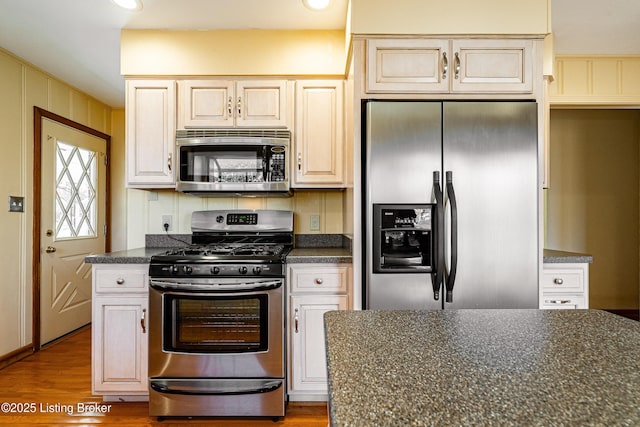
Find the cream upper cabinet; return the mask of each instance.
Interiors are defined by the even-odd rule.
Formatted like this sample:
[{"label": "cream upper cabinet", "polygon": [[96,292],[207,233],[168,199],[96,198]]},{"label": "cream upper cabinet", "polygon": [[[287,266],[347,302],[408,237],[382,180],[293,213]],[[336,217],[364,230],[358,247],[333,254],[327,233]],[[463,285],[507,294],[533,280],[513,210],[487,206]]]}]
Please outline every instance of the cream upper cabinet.
[{"label": "cream upper cabinet", "polygon": [[293,188],[340,188],[345,186],[344,143],[344,131],[343,120],[344,110],[344,82],[340,80],[311,80],[296,82],[295,99],[295,165]]},{"label": "cream upper cabinet", "polygon": [[367,39],[366,80],[366,92],[371,93],[450,93],[454,94],[475,93],[533,93],[533,41],[528,39],[477,39],[392,38],[388,39]]},{"label": "cream upper cabinet", "polygon": [[380,92],[447,92],[449,88],[448,78],[449,40],[431,39],[369,39],[367,43],[367,67],[366,78],[367,92],[375,93]]},{"label": "cream upper cabinet", "polygon": [[127,186],[131,188],[171,188],[175,187],[174,162],[174,155],[176,124],[176,84],[174,80],[127,80],[126,85],[126,166]]},{"label": "cream upper cabinet", "polygon": [[178,104],[178,128],[253,127],[257,128],[272,127],[287,127],[287,82],[283,80],[203,80],[182,80],[178,82],[179,91]]}]

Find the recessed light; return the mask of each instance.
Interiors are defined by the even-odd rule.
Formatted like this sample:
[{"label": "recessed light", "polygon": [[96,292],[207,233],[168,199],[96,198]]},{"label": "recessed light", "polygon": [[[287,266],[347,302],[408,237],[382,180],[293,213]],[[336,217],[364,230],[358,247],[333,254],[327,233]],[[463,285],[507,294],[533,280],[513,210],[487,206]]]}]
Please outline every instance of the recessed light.
[{"label": "recessed light", "polygon": [[142,10],[143,6],[142,4],[142,0],[112,0],[115,4],[122,8],[132,11],[137,11]]},{"label": "recessed light", "polygon": [[302,0],[303,4],[308,8],[312,10],[323,10],[327,8],[329,6],[330,0]]}]

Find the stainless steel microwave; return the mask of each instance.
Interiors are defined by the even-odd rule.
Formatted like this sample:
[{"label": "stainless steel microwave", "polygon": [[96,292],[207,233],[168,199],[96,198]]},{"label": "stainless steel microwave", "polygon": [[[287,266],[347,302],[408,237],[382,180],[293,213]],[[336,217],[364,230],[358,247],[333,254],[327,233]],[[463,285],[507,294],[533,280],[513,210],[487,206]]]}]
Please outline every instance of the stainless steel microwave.
[{"label": "stainless steel microwave", "polygon": [[291,194],[289,177],[290,169],[290,131],[278,129],[270,130],[246,129],[207,129],[177,131],[177,154],[179,165],[176,189],[182,192],[205,196],[223,196],[232,194],[245,195],[265,195],[270,194],[287,196]]}]

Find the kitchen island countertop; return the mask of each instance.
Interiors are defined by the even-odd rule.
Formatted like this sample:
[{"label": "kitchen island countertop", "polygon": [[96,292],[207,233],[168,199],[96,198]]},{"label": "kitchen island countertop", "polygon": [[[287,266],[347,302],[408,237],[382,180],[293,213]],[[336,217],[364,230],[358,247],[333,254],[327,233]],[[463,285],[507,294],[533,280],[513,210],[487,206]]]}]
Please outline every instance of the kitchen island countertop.
[{"label": "kitchen island countertop", "polygon": [[640,323],[600,310],[446,310],[442,311],[332,311],[325,316],[331,426],[374,426],[581,425],[640,425]]}]

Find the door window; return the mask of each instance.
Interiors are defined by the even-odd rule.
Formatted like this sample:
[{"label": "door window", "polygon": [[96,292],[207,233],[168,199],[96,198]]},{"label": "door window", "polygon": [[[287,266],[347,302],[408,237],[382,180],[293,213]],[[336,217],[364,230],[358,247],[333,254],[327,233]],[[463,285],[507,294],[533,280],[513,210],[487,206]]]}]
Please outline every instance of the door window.
[{"label": "door window", "polygon": [[97,220],[96,197],[97,165],[96,161],[97,153],[92,151],[63,142],[57,140],[56,147],[56,167],[55,174],[56,178],[55,195],[55,233],[56,239],[87,237],[93,237],[97,236],[96,227]]}]

